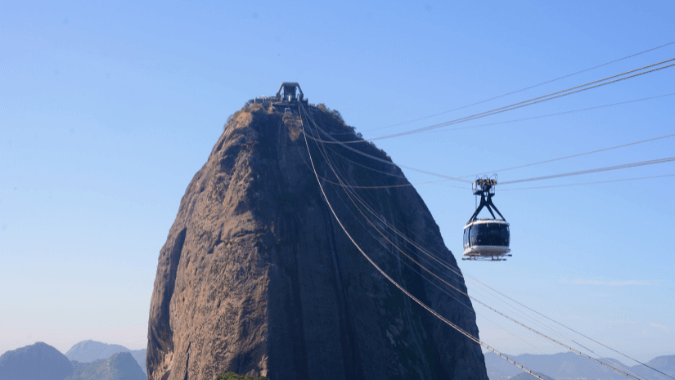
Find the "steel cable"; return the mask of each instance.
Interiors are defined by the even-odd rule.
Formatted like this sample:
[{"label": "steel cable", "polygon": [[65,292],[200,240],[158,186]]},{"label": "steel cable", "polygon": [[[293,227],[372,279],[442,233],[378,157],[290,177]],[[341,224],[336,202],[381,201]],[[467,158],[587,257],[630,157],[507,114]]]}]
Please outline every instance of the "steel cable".
[{"label": "steel cable", "polygon": [[499,191],[518,191],[523,190],[542,189],[546,188],[567,187],[587,185],[608,183],[630,181],[635,180],[650,179],[655,178],[670,177],[675,176],[675,174],[668,174],[662,175],[639,177],[623,179],[602,181],[589,182],[559,185],[545,186],[524,188],[508,189],[502,189]]},{"label": "steel cable", "polygon": [[601,172],[636,167],[655,164],[665,163],[675,161],[675,156],[669,157],[651,160],[632,163],[606,167],[585,170],[538,177],[502,182],[500,182],[500,185],[506,185],[525,182],[536,181],[557,178],[579,175]]},{"label": "steel cable", "polygon": [[528,164],[511,167],[503,169],[495,170],[471,175],[463,176],[459,178],[464,178],[492,173],[502,172],[517,169],[538,165],[557,161],[572,158],[578,157],[611,150],[626,147],[643,143],[655,141],[675,136],[675,134],[666,135],[657,137],[624,144],[592,151],[561,157],[537,162]]},{"label": "steel cable", "polygon": [[666,97],[675,95],[675,93],[670,93],[668,94],[660,95],[644,98],[620,102],[585,108],[566,111],[550,114],[536,116],[491,123],[458,127],[445,129],[438,129],[433,132],[444,132],[462,130],[496,125],[513,123],[521,121],[533,120],[538,119],[575,113],[582,112],[604,108],[620,105],[628,104],[643,101]]},{"label": "steel cable", "polygon": [[[401,167],[410,170],[447,179],[450,180],[454,180],[466,183],[472,183],[469,181],[458,178],[423,170],[410,167],[409,166],[399,165],[396,164],[391,161],[380,158],[361,151],[345,144],[336,139],[327,132],[320,127],[316,126],[316,127],[321,133],[330,138],[337,143],[350,150],[356,153],[377,161],[390,165],[397,167]],[[321,141],[309,135],[308,138],[318,141]],[[307,115],[310,115],[306,111],[302,111]]]},{"label": "steel cable", "polygon": [[[465,178],[487,174],[508,171],[573,158],[612,150],[673,137],[675,137],[675,134],[660,136],[605,148],[575,154],[522,165],[457,177],[458,178]],[[672,161],[673,157],[662,159],[595,169],[585,171],[566,173],[550,176],[538,177],[529,179],[501,182],[502,185],[507,184],[569,176],[634,167]],[[412,184],[408,183],[404,184],[368,186],[359,186],[346,184],[345,186],[354,188],[377,189],[404,187],[427,184],[445,182],[450,178],[445,179],[432,181],[426,181]],[[560,187],[583,185],[597,183],[611,182],[613,181],[601,181],[597,182],[590,182],[577,184],[535,187],[537,188]],[[325,180],[330,183],[338,186],[338,184],[325,178]],[[358,165],[372,170],[376,170],[363,165]],[[642,177],[637,179],[655,178],[653,177]],[[625,179],[623,180],[615,180],[618,182],[634,179]],[[530,190],[535,188],[526,188]]]},{"label": "steel cable", "polygon": [[[614,349],[590,337],[567,326],[533,309],[506,295],[491,287],[490,286],[470,277],[470,278],[504,297],[529,310],[561,326],[566,329],[575,333],[595,343],[629,359],[643,366],[653,370],[659,373],[672,379],[675,379],[675,377],[669,375],[659,370]],[[592,351],[587,348],[587,350]],[[575,342],[580,345],[579,343]]]},{"label": "steel cable", "polygon": [[374,128],[365,131],[372,131],[407,124],[413,122],[419,121],[466,108],[504,97],[524,91],[544,85],[570,77],[605,66],[627,59],[643,54],[665,47],[670,45],[675,44],[675,41],[674,41],[643,51],[618,59],[602,64],[560,77],[527,87],[487,99],[449,110],[423,117],[382,127]]},{"label": "steel cable", "polygon": [[[334,142],[323,140],[320,142],[332,144],[338,143],[341,144],[349,144],[369,142],[403,136],[427,131],[443,127],[498,114],[555,99],[611,84],[675,66],[673,63],[642,72],[623,77],[622,76],[652,67],[675,61],[675,57],[660,62],[635,69],[598,80],[541,96],[502,107],[446,122],[388,135],[367,139]],[[617,78],[606,82],[608,79]]]}]

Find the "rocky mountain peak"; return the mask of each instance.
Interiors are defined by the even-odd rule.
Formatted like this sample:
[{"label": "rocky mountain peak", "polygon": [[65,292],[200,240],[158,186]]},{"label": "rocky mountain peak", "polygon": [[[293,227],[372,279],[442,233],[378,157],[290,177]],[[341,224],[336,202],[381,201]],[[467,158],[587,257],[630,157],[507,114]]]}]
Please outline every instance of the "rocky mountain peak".
[{"label": "rocky mountain peak", "polygon": [[[487,379],[483,356],[478,346],[433,317],[391,285],[362,257],[331,215],[309,164],[309,155],[303,134],[310,128],[304,118],[268,103],[253,103],[232,115],[206,162],[188,186],[165,244],[160,253],[150,312],[147,363],[149,380],[204,380],[228,372],[279,379]],[[444,245],[439,229],[425,205],[398,167],[387,164],[389,156],[371,144],[363,143],[356,148],[380,161],[367,159],[351,151],[332,147],[340,155],[339,168],[347,182],[367,186],[393,183],[398,188],[358,190],[372,208],[416,244],[422,244],[459,272],[454,258]],[[479,335],[470,301],[462,295],[448,296],[407,266],[399,252],[374,235],[349,202],[342,189],[331,184],[331,169],[315,144],[310,151],[333,206],[345,226],[373,260],[414,295],[470,333]],[[358,138],[337,112],[322,106],[305,105],[315,121],[327,132],[349,140]],[[449,281],[465,291],[462,277],[452,275]],[[420,254],[400,238],[393,238],[396,243],[408,248],[413,256]]]}]

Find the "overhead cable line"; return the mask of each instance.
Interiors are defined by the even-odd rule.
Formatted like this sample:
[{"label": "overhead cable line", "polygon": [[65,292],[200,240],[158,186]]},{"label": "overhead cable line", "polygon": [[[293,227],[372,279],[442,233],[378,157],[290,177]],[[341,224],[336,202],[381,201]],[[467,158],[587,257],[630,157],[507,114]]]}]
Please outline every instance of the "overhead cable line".
[{"label": "overhead cable line", "polygon": [[558,185],[548,186],[530,187],[526,188],[506,189],[502,189],[499,191],[516,191],[523,190],[542,189],[547,188],[566,187],[587,185],[608,183],[630,181],[637,180],[658,178],[675,176],[675,174],[668,174],[664,175],[660,175],[641,177],[631,178],[612,180],[600,181],[579,183]]},{"label": "overhead cable line", "polygon": [[[410,244],[416,247],[419,251],[424,253],[432,259],[438,262],[442,266],[456,274],[461,278],[463,278],[461,273],[459,273],[446,263],[439,257],[410,240],[406,236],[398,234]],[[334,154],[336,154],[350,162],[356,163],[352,161],[345,158],[344,156],[340,155],[333,150],[328,147],[321,145],[325,152],[321,154],[327,159],[328,149]],[[332,181],[322,176],[319,176],[320,179],[328,183],[340,186],[350,186],[345,184]],[[377,214],[359,197],[354,193],[355,196],[359,202],[367,208],[373,215]],[[304,164],[311,170],[313,168],[306,161],[302,155],[300,156]],[[362,189],[367,188],[372,188],[374,187],[360,186],[351,186],[349,187]],[[387,222],[385,218],[382,222],[388,225],[388,220]],[[397,233],[398,233],[397,229],[393,228]],[[306,117],[309,118],[310,116],[306,114]],[[297,145],[293,145],[298,149]],[[388,173],[382,172],[384,174]],[[405,179],[402,175],[401,177]],[[370,232],[372,236],[372,232],[368,231]],[[391,226],[388,227],[392,228]]]},{"label": "overhead cable line", "polygon": [[394,174],[387,172],[375,169],[357,162],[350,159],[339,153],[333,149],[329,147],[328,148],[332,153],[337,155],[341,157],[343,159],[358,166],[362,167],[369,170],[383,174],[390,176],[401,178],[405,178],[406,177],[401,174]]},{"label": "overhead cable line", "polygon": [[[395,244],[385,236],[379,230],[363,213],[359,207],[354,203],[355,206],[369,223],[374,228],[395,248],[400,252],[413,261],[421,268],[445,284],[496,313],[529,330],[553,342],[558,344],[579,355],[583,356],[616,372],[636,380],[642,380],[637,377],[631,375],[619,369],[607,364],[550,337],[504,314],[471,296],[441,278],[427,268],[417,262],[404,252]],[[450,322],[425,304],[420,301],[411,294],[389,276],[364,252],[347,231],[333,209],[325,193],[318,174],[315,169],[308,143],[306,137],[305,140],[314,172],[325,199],[338,223],[352,242],[357,248],[375,268],[391,282],[417,303],[451,326],[456,327],[456,330],[462,332],[471,339],[489,349],[487,345]],[[341,183],[343,182],[330,162],[326,162]],[[318,127],[309,115],[308,118],[317,129]],[[307,137],[307,132],[302,134]],[[349,192],[345,191],[349,198]],[[508,359],[508,360],[517,365],[518,364]],[[301,104],[301,109],[304,109]]]},{"label": "overhead cable line", "polygon": [[[384,225],[394,232],[399,237],[435,262],[442,266],[444,268],[458,275],[459,279],[464,277],[438,256],[416,243],[389,223],[387,219],[379,213],[374,210],[360,197],[351,189],[358,188],[347,185],[343,180],[340,184],[353,202],[352,197],[358,201],[366,210]],[[410,260],[421,266],[420,264],[413,259],[406,255]],[[331,159],[324,154],[324,158],[328,161]],[[336,176],[338,175],[337,170],[333,169]],[[350,190],[345,189],[344,188],[349,188]]]},{"label": "overhead cable line", "polygon": [[[675,137],[675,134],[669,134],[648,139],[636,141],[615,146],[575,154],[542,161],[511,167],[458,177],[456,178],[466,178],[491,173],[501,172],[528,167],[578,157],[607,151],[631,146],[672,137]],[[384,185],[364,186],[348,184],[344,185],[352,188],[373,189],[378,189],[404,187],[444,182],[451,180],[447,177],[444,179],[414,183],[408,183],[392,185]],[[555,187],[560,187],[581,185],[597,183],[603,183],[608,181],[602,181],[598,182],[592,182],[576,184],[551,186],[538,187],[536,188]],[[624,165],[632,165],[627,167],[639,166],[660,163],[662,162],[658,160],[651,160],[656,162],[646,161],[646,162]],[[624,168],[622,164],[621,166],[596,169],[591,170],[602,171],[620,169]],[[390,174],[376,170],[347,159],[348,161],[371,170],[374,170],[384,174]],[[500,184],[504,184],[517,183],[515,181],[500,182]],[[339,184],[324,178],[328,182],[335,185]],[[574,172],[566,175],[560,175],[558,176],[578,175]],[[634,179],[653,178],[651,177],[642,177]],[[577,174],[587,174],[581,172]],[[510,189],[513,190],[522,190],[520,189]],[[344,156],[340,155],[341,157],[346,159]],[[540,178],[543,179],[550,179],[548,178]]]},{"label": "overhead cable line", "polygon": [[[410,244],[416,247],[420,252],[424,253],[433,260],[454,273],[457,273],[453,268],[446,263],[441,259],[429,251],[418,245],[414,242],[410,240],[404,235],[399,235],[404,239]],[[359,197],[354,192],[353,194],[361,204],[369,210],[373,215],[377,214]],[[325,160],[330,161],[326,147],[322,145],[323,153],[318,147],[318,142],[317,144],[317,148],[324,158]],[[320,179],[326,182],[337,185],[342,186],[350,186],[345,184],[332,181],[322,176],[319,176]],[[301,155],[302,160],[308,167],[311,171],[312,168],[304,159]],[[415,260],[406,255],[410,259],[414,262],[419,265]],[[387,220],[382,221],[386,224],[388,224]],[[458,277],[463,278],[460,272]],[[412,270],[416,270],[414,268],[410,267]],[[354,187],[357,188],[365,188],[363,187]],[[349,210],[352,214],[353,214],[353,211]],[[371,235],[372,235],[372,232],[368,231]],[[358,222],[363,225],[361,221]],[[394,230],[399,231],[395,229],[395,227]],[[454,298],[453,296],[450,297]]]},{"label": "overhead cable line", "polygon": [[[456,274],[461,278],[463,278],[461,273],[456,271],[443,260],[439,257],[435,255],[431,252],[420,246],[416,243],[408,239],[407,236],[398,234],[410,244],[416,247],[419,251],[424,253],[428,256],[433,260],[437,262],[442,266]],[[374,212],[358,195],[354,194],[367,209],[374,215],[376,215]],[[340,183],[334,182],[322,176],[319,177],[324,181],[332,184],[344,186],[344,183]],[[311,171],[312,167],[307,163],[302,155],[300,155],[303,162]],[[322,145],[325,153],[324,157],[327,158],[327,147]],[[307,118],[312,117],[305,113]],[[389,222],[385,220],[382,221],[386,224]],[[360,188],[367,188],[362,186],[357,187]],[[336,153],[332,149],[331,150],[335,155]],[[393,228],[397,233],[398,229]],[[405,179],[404,175],[401,177]],[[343,158],[346,157],[339,155]]]},{"label": "overhead cable line", "polygon": [[459,178],[465,178],[469,177],[478,176],[491,173],[502,172],[517,169],[538,165],[553,162],[587,155],[635,145],[667,138],[675,136],[675,134],[666,135],[657,137],[624,144],[592,151],[551,159],[528,164],[511,167],[502,169],[484,172],[472,175],[463,176]]},{"label": "overhead cable line", "polygon": [[[438,179],[440,180],[429,181],[414,183],[406,183],[391,185],[377,185],[369,186],[355,185],[345,184],[344,186],[351,188],[362,189],[384,189],[404,187],[413,187],[419,185],[438,183],[450,181],[447,179]],[[329,183],[333,185],[341,185],[341,184],[322,177],[322,179]],[[452,186],[450,187],[465,189],[469,189],[468,187]]]},{"label": "overhead cable line", "polygon": [[554,82],[592,70],[643,54],[665,47],[670,45],[675,44],[675,41],[673,41],[656,47],[633,54],[625,57],[608,62],[602,64],[560,77],[514,91],[473,103],[438,113],[423,117],[402,122],[382,127],[374,128],[365,131],[372,131],[406,124],[427,119],[480,104],[531,89]]},{"label": "overhead cable line", "polygon": [[[419,185],[446,182],[450,179],[440,179],[437,180],[413,183],[405,183],[393,185],[376,185],[370,186],[354,185],[344,184],[344,186],[357,189],[383,189],[405,187],[413,187]],[[352,163],[367,169],[384,174],[393,176],[407,180],[405,176],[401,175],[396,175],[376,170],[348,159],[328,147],[325,147],[333,153]],[[320,175],[320,179],[330,184],[340,186],[343,184],[331,180]],[[466,190],[468,187],[448,185],[447,187],[457,188]],[[311,166],[301,157],[304,163],[310,170]],[[296,146],[296,149],[300,150]]]},{"label": "overhead cable line", "polygon": [[[498,294],[535,313],[563,327],[568,330],[573,332],[585,338],[610,350],[631,360],[670,378],[675,379],[674,377],[663,372],[642,362],[616,350],[588,336],[565,325],[537,311],[502,293],[486,284],[483,283],[469,276],[469,277],[485,286]],[[675,174],[671,174],[670,176],[674,176]]]},{"label": "overhead cable line", "polygon": [[[475,174],[462,176],[457,178],[466,178],[478,175],[504,171],[556,161],[590,154],[638,144],[674,136],[674,134],[654,138],[602,149],[578,154],[534,163],[530,164]],[[501,122],[480,125],[476,126],[458,127],[450,130],[464,129],[507,123],[553,116],[564,114],[584,111],[613,106],[630,103],[648,100],[675,95],[674,93],[667,94],[610,104],[552,114]],[[401,165],[397,165],[392,162],[381,159],[358,150],[346,145],[342,146],[356,153],[387,164],[440,177],[450,180],[456,178],[440,174],[421,170]],[[377,189],[393,187],[401,187],[443,182],[443,180],[438,181],[426,181],[418,183],[405,185],[395,185],[393,186],[387,185],[363,187],[359,188],[368,188]],[[356,162],[349,159],[331,149],[336,154],[356,165],[391,176],[406,178],[400,175],[384,172]],[[324,135],[329,136],[334,142],[341,143],[336,139],[326,131],[320,130]],[[311,135],[309,138],[315,139]],[[318,141],[326,142],[321,140]]]},{"label": "overhead cable line", "polygon": [[675,157],[667,157],[665,158],[638,162],[607,167],[564,173],[554,175],[535,177],[525,179],[502,182],[500,182],[500,185],[506,185],[510,184],[541,180],[565,177],[600,172],[622,169],[642,166],[656,164],[665,163],[675,161]]},{"label": "overhead cable line", "polygon": [[[458,178],[436,173],[424,170],[414,168],[407,166],[394,164],[393,161],[383,159],[369,154],[361,151],[343,143],[336,139],[331,135],[320,127],[316,126],[317,129],[325,136],[327,136],[331,139],[336,143],[341,145],[347,149],[361,155],[380,162],[397,167],[401,167],[410,170],[447,179],[448,180],[453,180],[468,183],[472,182],[462,179]],[[307,136],[311,139],[318,141],[320,140],[312,136]],[[307,115],[310,115],[306,111],[302,111]]]},{"label": "overhead cable line", "polygon": [[435,132],[444,132],[476,128],[504,124],[513,123],[522,121],[539,119],[544,118],[587,111],[609,107],[654,99],[671,96],[675,95],[675,93],[666,94],[633,100],[632,100],[585,108],[544,115],[516,119],[498,122],[476,125],[464,126],[452,128],[435,130]]},{"label": "overhead cable line", "polygon": [[352,243],[373,267],[394,286],[400,290],[413,301],[422,307],[447,325],[474,342],[480,345],[486,349],[496,354],[522,370],[541,380],[546,380],[528,368],[516,362],[496,349],[475,337],[460,327],[444,317],[410,293],[402,286],[379,267],[363,250],[356,242],[346,229],[337,215],[328,199],[320,180],[310,152],[306,133],[303,133],[313,171],[315,175],[323,196],[329,208],[335,219]]},{"label": "overhead cable line", "polygon": [[[502,107],[446,122],[388,135],[367,139],[334,142],[322,140],[323,143],[332,143],[349,144],[369,142],[408,135],[427,131],[443,127],[498,114],[509,111],[555,99],[596,88],[622,81],[643,75],[675,66],[675,63],[663,64],[675,61],[675,57],[663,61],[614,75],[605,78],[569,88]],[[650,70],[639,72],[648,68],[652,68]],[[660,65],[664,66],[656,67]]]},{"label": "overhead cable line", "polygon": [[[318,150],[322,155],[331,169],[336,178],[340,182],[336,185],[342,186],[350,200],[352,199],[349,193],[345,188],[345,183],[340,177],[337,171],[333,165],[331,161],[327,151],[325,149],[325,145],[321,144],[321,148],[323,148]],[[412,242],[406,237],[402,237],[407,241],[413,245],[432,259],[449,270],[452,270],[452,267],[445,263],[439,258],[434,255],[430,252],[424,249],[413,242]],[[402,252],[406,257],[422,268],[426,269],[426,268],[404,252]],[[316,124],[311,116],[306,114],[306,116],[316,127]],[[320,143],[316,143],[318,149]],[[362,211],[356,206],[359,210],[362,214]],[[318,177],[323,178],[322,175]],[[371,221],[367,219],[369,222]],[[369,208],[368,206],[365,207]]]}]

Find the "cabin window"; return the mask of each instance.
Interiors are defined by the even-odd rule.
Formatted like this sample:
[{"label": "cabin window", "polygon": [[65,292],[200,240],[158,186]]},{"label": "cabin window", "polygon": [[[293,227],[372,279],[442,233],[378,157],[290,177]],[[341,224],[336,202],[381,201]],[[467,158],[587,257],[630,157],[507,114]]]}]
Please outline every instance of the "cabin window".
[{"label": "cabin window", "polygon": [[510,236],[508,226],[500,223],[483,223],[479,224],[474,224],[470,229],[470,239],[471,245],[485,245],[508,246]]}]

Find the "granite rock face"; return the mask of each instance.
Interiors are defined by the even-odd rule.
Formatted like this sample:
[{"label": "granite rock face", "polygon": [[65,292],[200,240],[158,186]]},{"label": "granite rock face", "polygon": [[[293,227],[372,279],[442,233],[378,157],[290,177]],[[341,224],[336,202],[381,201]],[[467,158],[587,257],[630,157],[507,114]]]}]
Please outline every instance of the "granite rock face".
[{"label": "granite rock face", "polygon": [[[150,311],[147,358],[148,380],[205,380],[229,371],[274,379],[488,379],[480,347],[441,322],[405,296],[374,269],[353,245],[332,215],[322,195],[309,160],[302,128],[310,128],[307,121],[257,104],[234,113],[202,169],[194,176],[181,202],[178,214],[160,254]],[[414,259],[426,262],[412,245],[386,231],[387,240],[365,220],[340,187],[330,183],[337,181],[329,165],[331,161],[349,183],[364,186],[409,184],[398,167],[375,161],[334,145],[329,148],[340,154],[326,161],[314,142],[310,140],[312,156],[333,208],[355,240],[376,263],[421,300],[470,333],[479,336],[470,299],[455,292],[451,297],[407,265],[419,270],[386,240],[402,247]],[[454,257],[442,241],[440,231],[421,198],[411,186],[382,189],[355,189],[362,199],[413,242],[422,245],[458,271]],[[353,129],[344,125],[339,114],[318,106],[307,109],[322,128],[346,141],[356,139]],[[463,279],[436,265],[432,271],[466,292]],[[354,145],[361,151],[389,162],[388,155],[369,143]],[[374,225],[385,232],[383,223],[369,216]]]}]

